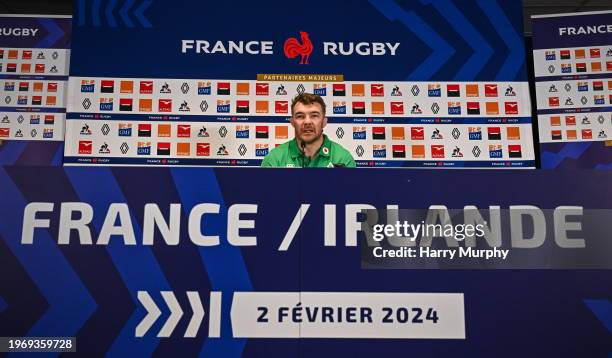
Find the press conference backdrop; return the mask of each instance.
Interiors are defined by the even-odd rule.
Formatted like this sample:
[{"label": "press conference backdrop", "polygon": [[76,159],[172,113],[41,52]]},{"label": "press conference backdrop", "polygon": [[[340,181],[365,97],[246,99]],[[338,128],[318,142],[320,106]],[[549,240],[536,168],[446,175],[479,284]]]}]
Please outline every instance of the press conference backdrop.
[{"label": "press conference backdrop", "polygon": [[612,31],[610,27],[612,20],[612,10],[602,12],[557,14],[536,16],[532,18],[533,24],[534,64],[535,69],[537,100],[537,114],[541,147],[541,160],[543,168],[573,168],[612,169]]},{"label": "press conference backdrop", "polygon": [[70,57],[71,17],[58,15],[0,15],[0,27],[2,33],[0,43],[0,164],[61,164],[63,148],[69,61]]},{"label": "press conference backdrop", "polygon": [[398,3],[389,1],[310,2],[307,9],[280,1],[249,3],[185,1],[171,6],[159,1],[142,1],[127,5],[120,1],[75,1],[73,46],[64,163],[74,165],[96,164],[257,166],[270,150],[294,136],[289,123],[291,99],[298,93],[311,92],[324,96],[330,121],[325,133],[351,151],[359,166],[410,167],[534,167],[530,106],[522,34],[522,3],[515,1],[419,1]]},{"label": "press conference backdrop", "polygon": [[[425,208],[434,204],[458,209],[470,204],[482,211],[491,206],[529,205],[543,210],[566,206],[581,206],[587,209],[610,209],[610,171],[419,171],[285,170],[182,168],[42,168],[0,167],[0,272],[11,274],[0,275],[0,336],[77,336],[77,350],[81,355],[138,356],[158,355],[205,356],[387,355],[498,357],[606,357],[612,352],[611,281],[610,270],[444,270],[363,270],[357,240],[363,243],[357,212],[363,208]],[[291,314],[278,321],[279,306],[296,308],[308,306],[379,308],[382,301],[386,307],[410,309],[410,322],[321,322],[318,315],[315,323],[309,323],[305,311],[300,325]],[[556,247],[558,258],[580,249],[557,247],[555,230],[550,229],[541,247]],[[597,247],[607,237],[585,236],[586,247]],[[422,323],[414,322],[415,308],[423,308]],[[258,318],[262,313],[257,307],[269,308],[266,321]],[[438,311],[438,322],[426,312],[433,307]],[[505,232],[500,239],[509,244],[511,237]],[[481,259],[482,269],[491,263]]]}]

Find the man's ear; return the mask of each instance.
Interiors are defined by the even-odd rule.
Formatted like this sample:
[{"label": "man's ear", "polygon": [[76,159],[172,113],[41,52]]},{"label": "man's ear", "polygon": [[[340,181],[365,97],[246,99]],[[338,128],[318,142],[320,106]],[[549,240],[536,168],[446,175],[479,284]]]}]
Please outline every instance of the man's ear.
[{"label": "man's ear", "polygon": [[324,116],[322,122],[322,130],[327,124],[327,118],[328,117]]}]

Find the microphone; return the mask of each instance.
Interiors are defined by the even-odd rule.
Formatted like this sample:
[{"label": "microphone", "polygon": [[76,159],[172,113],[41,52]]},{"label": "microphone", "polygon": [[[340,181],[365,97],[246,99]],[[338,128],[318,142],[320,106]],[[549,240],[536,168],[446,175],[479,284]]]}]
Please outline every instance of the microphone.
[{"label": "microphone", "polygon": [[303,141],[300,142],[301,152],[301,167],[304,168],[305,155],[305,151],[306,143]]}]

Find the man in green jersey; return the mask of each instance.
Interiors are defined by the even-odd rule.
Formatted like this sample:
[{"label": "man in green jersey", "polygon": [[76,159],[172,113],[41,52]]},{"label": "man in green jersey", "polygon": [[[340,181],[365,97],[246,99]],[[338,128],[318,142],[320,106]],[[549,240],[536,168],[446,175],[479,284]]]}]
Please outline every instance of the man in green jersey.
[{"label": "man in green jersey", "polygon": [[325,115],[326,105],[320,96],[308,93],[301,93],[294,98],[291,105],[291,123],[295,132],[295,138],[273,149],[264,159],[261,165],[263,167],[355,167],[355,162],[350,153],[339,144],[332,141],[322,132],[327,123],[327,119]]}]

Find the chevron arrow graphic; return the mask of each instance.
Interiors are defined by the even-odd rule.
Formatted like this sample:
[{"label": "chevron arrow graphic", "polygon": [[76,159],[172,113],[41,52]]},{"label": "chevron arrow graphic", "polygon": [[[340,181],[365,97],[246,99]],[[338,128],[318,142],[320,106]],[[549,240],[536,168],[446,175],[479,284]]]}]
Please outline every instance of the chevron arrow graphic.
[{"label": "chevron arrow graphic", "polygon": [[174,294],[170,291],[162,291],[161,294],[166,304],[170,310],[171,314],[158,334],[157,337],[167,338],[171,335],[183,314],[184,313],[179,304]]},{"label": "chevron arrow graphic", "polygon": [[77,20],[77,25],[79,26],[83,26],[85,25],[86,17],[85,13],[86,11],[86,4],[85,0],[77,0],[77,11],[75,15],[75,16]]},{"label": "chevron arrow graphic", "polygon": [[474,50],[472,55],[455,76],[455,80],[470,80],[475,78],[493,54],[493,50],[487,42],[474,26],[470,23],[459,9],[455,5],[451,0],[421,0],[422,3],[432,5],[445,19],[452,19],[449,23],[455,30],[457,34],[463,38],[467,44]]},{"label": "chevron arrow graphic", "polygon": [[[515,79],[521,68],[525,60],[525,53],[524,44],[522,40],[514,29],[509,19],[499,5],[497,1],[479,0],[476,3],[489,15],[487,17],[500,37],[505,43],[509,49],[509,53],[504,63],[496,76],[496,80],[503,80],[510,81]],[[495,18],[495,22],[490,20]]]},{"label": "chevron arrow graphic", "polygon": [[151,0],[146,0],[148,1],[144,1],[134,12],[134,15],[139,22],[140,22],[143,27],[148,28],[152,27],[152,24],[148,21],[144,15],[144,11],[150,6],[153,1]]},{"label": "chevron arrow graphic", "polygon": [[557,153],[547,151],[543,151],[542,156],[542,163],[545,168],[554,168],[561,164],[566,158],[574,159],[578,159],[592,144],[591,142],[577,142],[573,143],[565,143],[563,149]]},{"label": "chevron arrow graphic", "polygon": [[135,337],[143,337],[159,317],[161,314],[161,312],[149,294],[145,291],[139,291],[137,295],[138,299],[146,310],[147,310],[147,314],[141,322],[137,325],[135,332]]},{"label": "chevron arrow graphic", "polygon": [[128,12],[130,8],[134,3],[134,0],[127,0],[121,8],[119,12],[120,16],[127,27],[134,27],[134,25],[128,16]]},{"label": "chevron arrow graphic", "polygon": [[92,6],[91,10],[92,18],[92,23],[94,27],[98,27],[101,26],[100,13],[101,0],[94,0]]},{"label": "chevron arrow graphic", "polygon": [[392,0],[368,0],[374,7],[391,21],[398,21],[423,41],[427,45],[431,48],[432,52],[427,59],[408,76],[407,80],[421,80],[428,79],[434,76],[439,69],[449,60],[457,50],[448,43],[433,29],[413,11],[408,12]]},{"label": "chevron arrow graphic", "polygon": [[117,27],[117,23],[113,15],[113,11],[115,6],[116,6],[117,0],[110,0],[107,5],[105,12],[106,17],[108,23],[110,27]]},{"label": "chevron arrow graphic", "polygon": [[[132,299],[123,301],[129,310],[118,309],[130,316],[115,317],[115,319],[124,321],[124,326],[116,337],[112,345],[105,353],[109,357],[130,355],[135,356],[151,356],[161,341],[152,335],[140,340],[134,345],[134,328],[144,318],[143,309],[131,309],[140,305],[138,298],[138,291],[157,292],[171,290],[169,285],[151,250],[127,250],[121,245],[110,245],[106,248],[117,270],[125,284],[125,288]],[[97,171],[98,185],[92,189],[90,177],[85,172],[76,170],[67,171],[66,175],[78,196],[78,201],[91,203],[95,212],[107,210],[114,203],[125,203],[130,202],[124,194],[121,183],[117,181],[110,169]],[[93,228],[99,233],[103,228],[105,218],[97,217],[92,220]],[[142,235],[142,230],[139,224],[134,224],[134,230],[137,238]],[[141,276],[141,272],[147,272],[146,276]],[[136,218],[132,217],[131,221],[136,222]]]},{"label": "chevron arrow graphic", "polygon": [[190,321],[186,331],[184,337],[188,338],[192,338],[196,337],[204,316],[205,314],[198,292],[192,291],[186,293],[193,311],[193,315]]},{"label": "chevron arrow graphic", "polygon": [[[607,329],[610,334],[612,334],[612,301],[605,299],[585,299],[583,301],[592,312]],[[612,358],[612,352],[610,352],[608,358]]]},{"label": "chevron arrow graphic", "polygon": [[[37,243],[36,248],[26,247],[20,243],[21,233],[14,223],[22,221],[21,214],[26,206],[27,201],[22,192],[4,169],[0,167],[0,196],[9,204],[0,206],[0,231],[9,249],[21,264],[48,303],[48,308],[36,323],[27,331],[26,336],[51,336],[60,332],[69,336],[75,336],[96,310],[97,305],[90,293],[78,274],[52,239],[50,232],[41,230],[40,239]],[[57,179],[51,175],[51,179]]]},{"label": "chevron arrow graphic", "polygon": [[587,299],[583,301],[593,313],[599,320],[607,329],[610,334],[612,334],[612,301],[605,299]]},{"label": "chevron arrow graphic", "polygon": [[66,34],[56,23],[56,22],[51,19],[38,19],[38,22],[46,29],[48,34],[35,46],[41,48],[51,47]]},{"label": "chevron arrow graphic", "polygon": [[[161,295],[170,312],[170,314],[157,336],[161,338],[167,338],[171,336],[179,322],[183,316],[184,312],[179,303],[174,292],[170,291],[160,291]],[[135,330],[135,336],[140,338],[145,336],[161,315],[161,311],[150,295],[147,291],[138,291],[137,296],[138,299],[147,312],[147,314],[138,325]],[[196,337],[202,323],[205,313],[199,293],[195,291],[187,291],[186,293],[190,307],[193,313],[190,320],[184,335],[187,339]],[[211,310],[220,314],[221,292],[211,292]],[[218,328],[218,324],[212,321],[211,326],[213,327],[209,333],[209,337],[219,337]],[[220,316],[217,314],[210,315],[216,320],[220,320]]]}]

